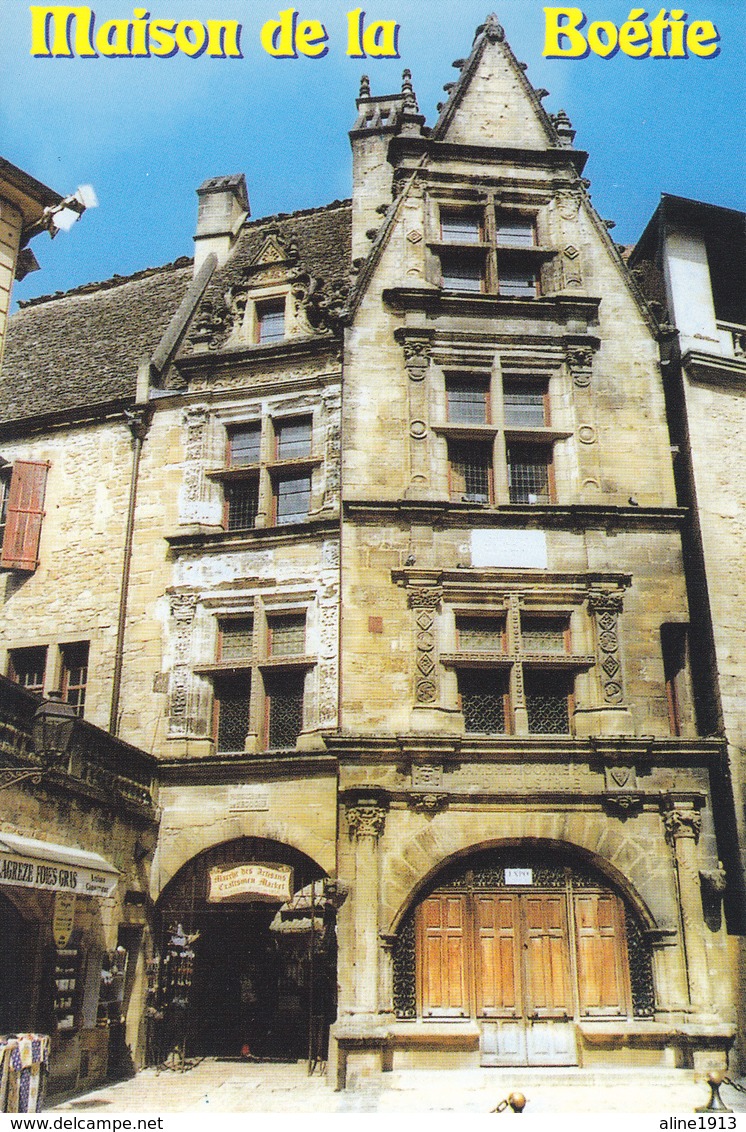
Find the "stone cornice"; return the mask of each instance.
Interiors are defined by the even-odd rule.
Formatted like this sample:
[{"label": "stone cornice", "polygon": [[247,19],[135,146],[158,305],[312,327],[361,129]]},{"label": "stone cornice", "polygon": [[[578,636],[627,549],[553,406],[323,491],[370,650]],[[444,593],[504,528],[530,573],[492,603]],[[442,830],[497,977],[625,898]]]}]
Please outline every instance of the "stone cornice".
[{"label": "stone cornice", "polygon": [[746,358],[729,357],[703,351],[687,350],[681,358],[681,365],[690,379],[704,383],[732,385],[737,388],[742,389],[746,383]]},{"label": "stone cornice", "polygon": [[416,311],[423,310],[434,316],[457,315],[495,319],[513,316],[521,320],[531,319],[564,326],[570,321],[580,320],[588,324],[597,324],[601,298],[591,296],[560,294],[531,298],[502,297],[496,294],[482,294],[444,290],[439,287],[430,286],[426,287],[396,287],[384,289],[382,297],[386,304],[398,311]]},{"label": "stone cornice", "polygon": [[294,778],[336,777],[337,760],[335,756],[322,752],[310,754],[293,752],[273,752],[265,755],[232,756],[228,758],[219,755],[192,759],[162,761],[157,769],[160,786],[246,784]]},{"label": "stone cornice", "polygon": [[579,504],[539,504],[533,505],[511,504],[492,506],[453,502],[449,500],[348,499],[342,503],[345,516],[361,522],[379,522],[382,516],[390,515],[398,521],[434,524],[443,527],[496,528],[559,529],[582,530],[593,527],[678,530],[686,519],[689,509],[678,507],[657,507]]},{"label": "stone cornice", "polygon": [[486,146],[437,140],[414,135],[398,135],[392,139],[389,148],[389,160],[396,164],[405,158],[418,158],[426,154],[433,162],[444,161],[475,162],[493,167],[501,163],[522,166],[530,165],[542,168],[560,168],[572,165],[578,175],[582,172],[588,159],[588,152],[562,147],[527,149],[514,147]]},{"label": "stone cornice", "polygon": [[220,529],[190,529],[186,532],[165,536],[166,541],[175,553],[182,553],[194,550],[203,551],[208,549],[231,550],[240,550],[270,545],[285,545],[289,543],[310,541],[339,534],[339,524],[336,517],[310,518],[289,530],[288,526],[256,528],[247,531],[231,532]]}]

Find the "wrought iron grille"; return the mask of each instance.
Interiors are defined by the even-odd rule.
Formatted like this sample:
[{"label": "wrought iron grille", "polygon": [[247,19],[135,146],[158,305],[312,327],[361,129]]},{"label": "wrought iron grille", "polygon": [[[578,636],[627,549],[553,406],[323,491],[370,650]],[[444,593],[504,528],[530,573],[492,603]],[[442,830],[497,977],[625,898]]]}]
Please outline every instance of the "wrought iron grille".
[{"label": "wrought iron grille", "polygon": [[251,529],[255,527],[259,501],[259,483],[258,478],[251,478],[226,485],[226,496],[228,512],[227,523],[229,531]]},{"label": "wrought iron grille", "polygon": [[248,618],[222,622],[220,628],[220,660],[245,659],[251,658],[253,645],[253,620]]},{"label": "wrought iron grille", "polygon": [[305,615],[301,613],[273,617],[269,622],[269,648],[271,656],[296,656],[303,655],[305,648]]},{"label": "wrought iron grille", "polygon": [[451,472],[451,492],[454,499],[468,502],[487,503],[491,500],[492,450],[490,443],[468,443],[454,442],[449,445]]},{"label": "wrought iron grille", "polygon": [[510,492],[510,501],[517,503],[551,503],[550,474],[550,462],[551,450],[543,446],[522,444],[510,444],[507,451],[508,457]]},{"label": "wrought iron grille", "polygon": [[283,673],[273,673],[266,678],[266,684],[268,719],[268,744],[270,748],[291,748],[295,746],[303,725],[303,702],[304,674],[300,672]]},{"label": "wrought iron grille", "polygon": [[249,670],[241,672],[221,674],[215,681],[215,695],[217,707],[217,752],[243,751],[248,730],[250,687],[251,679]]},{"label": "wrought iron grille", "polygon": [[456,622],[458,645],[459,651],[470,652],[477,652],[500,653],[504,652],[504,623],[500,620],[493,618],[459,617]]},{"label": "wrought iron grille", "polygon": [[633,1012],[636,1017],[652,1017],[655,1012],[655,994],[652,970],[652,958],[650,946],[646,940],[635,917],[627,910],[625,921]]},{"label": "wrought iron grille", "polygon": [[466,732],[493,734],[505,732],[505,698],[507,690],[507,678],[503,673],[490,670],[463,669],[458,675],[458,685]]},{"label": "wrought iron grille", "polygon": [[569,724],[569,699],[570,689],[568,676],[564,673],[557,673],[546,671],[525,671],[524,682],[529,732],[544,734],[568,734],[570,729]]},{"label": "wrought iron grille", "polygon": [[411,913],[403,921],[393,949],[393,1001],[396,1016],[403,1019],[414,1019],[417,1015],[416,990],[416,962],[414,917]]}]

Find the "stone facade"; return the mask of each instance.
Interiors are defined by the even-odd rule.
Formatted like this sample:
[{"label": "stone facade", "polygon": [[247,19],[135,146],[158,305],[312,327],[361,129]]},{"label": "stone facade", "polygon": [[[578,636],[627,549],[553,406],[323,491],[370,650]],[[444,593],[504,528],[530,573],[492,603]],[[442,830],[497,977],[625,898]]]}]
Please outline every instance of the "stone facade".
[{"label": "stone facade", "polygon": [[[738,439],[746,425],[740,387],[746,368],[746,314],[741,283],[746,255],[743,213],[665,195],[629,262],[668,330],[662,348],[671,435],[676,447],[677,487],[681,503],[688,507],[691,521],[685,531],[688,586],[692,611],[692,648],[699,692],[696,707],[702,733],[721,732],[727,739],[729,784],[724,797],[733,799],[718,813],[720,850],[727,879],[726,912],[732,931],[743,936],[746,901],[746,835],[744,827],[744,749],[746,722],[740,693],[744,639],[742,563],[744,540],[742,517],[746,503],[740,480]],[[736,963],[740,970],[741,1002],[746,1001],[743,955]]]},{"label": "stone facade", "polygon": [[[31,640],[47,648],[43,689],[56,686],[72,644],[89,644],[85,716],[157,756],[163,817],[152,870],[149,956],[165,950],[181,926],[197,945],[194,994],[210,1002],[210,962],[236,981],[221,1038],[201,1024],[199,1052],[276,1051],[290,1030],[306,1023],[318,1057],[331,1021],[329,1060],[335,1084],[351,1086],[395,1066],[509,1064],[724,1066],[733,1039],[735,1011],[719,892],[719,826],[709,783],[723,769],[724,745],[699,727],[688,664],[674,671],[665,644],[686,632],[689,608],[655,319],[589,199],[568,121],[548,117],[493,17],[480,29],[433,130],[425,130],[408,71],[399,94],[375,97],[363,82],[353,132],[353,201],[253,222],[243,177],[217,178],[201,185],[195,268],[183,262],[24,308],[9,339],[2,450],[5,460],[49,467],[37,567],[7,572],[0,630],[9,668],[18,675]],[[271,922],[258,902],[216,909],[209,878],[238,864],[294,871],[294,891]],[[48,322],[52,345],[39,362],[45,385],[40,406],[22,405],[34,339]],[[91,396],[54,376],[71,339]],[[293,937],[318,926],[318,969],[293,953]],[[272,1026],[261,1032],[254,1007],[270,986]],[[557,969],[552,1000],[538,1001],[549,969]],[[81,337],[86,318],[99,329],[89,346]]]}]

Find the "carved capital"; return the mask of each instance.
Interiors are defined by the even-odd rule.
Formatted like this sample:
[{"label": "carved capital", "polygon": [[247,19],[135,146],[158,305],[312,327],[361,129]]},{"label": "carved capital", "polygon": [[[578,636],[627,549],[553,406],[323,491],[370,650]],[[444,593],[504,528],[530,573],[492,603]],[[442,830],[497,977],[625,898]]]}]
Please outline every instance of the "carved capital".
[{"label": "carved capital", "polygon": [[355,838],[371,837],[376,840],[383,834],[387,812],[384,806],[376,801],[367,802],[362,801],[346,806],[346,813],[349,830]]},{"label": "carved capital", "polygon": [[408,592],[408,606],[413,609],[420,608],[439,610],[442,598],[442,590],[439,588],[411,588]]},{"label": "carved capital", "polygon": [[663,819],[668,840],[672,843],[681,838],[693,839],[696,843],[699,838],[701,827],[701,816],[698,810],[690,809],[671,808],[663,813]]},{"label": "carved capital", "polygon": [[402,346],[405,360],[405,366],[411,380],[416,381],[423,380],[430,364],[431,346],[431,336],[427,334],[402,331],[396,333],[396,337]]},{"label": "carved capital", "polygon": [[588,596],[588,605],[590,610],[594,612],[603,611],[621,612],[623,607],[623,598],[622,594],[618,592],[596,591],[591,591]]}]

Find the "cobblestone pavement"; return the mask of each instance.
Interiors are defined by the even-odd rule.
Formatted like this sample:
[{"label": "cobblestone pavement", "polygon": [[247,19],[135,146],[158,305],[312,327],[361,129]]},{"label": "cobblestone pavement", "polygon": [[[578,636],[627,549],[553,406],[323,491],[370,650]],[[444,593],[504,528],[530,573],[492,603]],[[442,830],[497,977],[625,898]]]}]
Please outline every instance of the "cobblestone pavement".
[{"label": "cobblestone pavement", "polygon": [[[383,1075],[381,1086],[335,1092],[320,1075],[308,1077],[305,1063],[248,1063],[206,1058],[185,1072],[149,1069],[132,1078],[49,1106],[49,1111],[116,1113],[245,1112],[333,1112],[337,1113],[450,1111],[469,1113],[488,1113],[512,1091],[522,1091],[527,1099],[526,1114],[582,1112],[590,1113],[635,1112],[689,1114],[709,1099],[709,1089],[701,1077],[682,1070],[563,1070],[489,1069],[430,1071],[399,1071]],[[746,1096],[725,1085],[721,1091],[725,1103],[736,1112],[746,1112]]]}]

